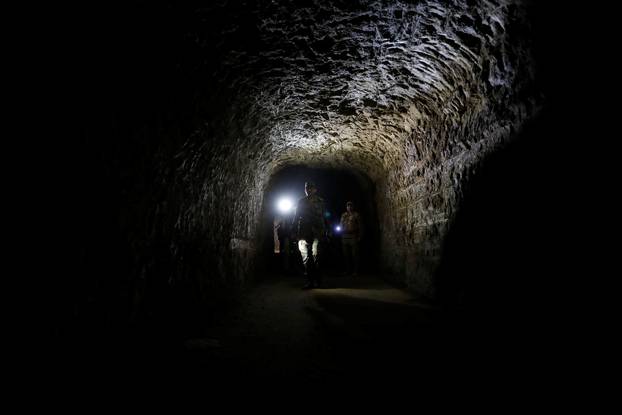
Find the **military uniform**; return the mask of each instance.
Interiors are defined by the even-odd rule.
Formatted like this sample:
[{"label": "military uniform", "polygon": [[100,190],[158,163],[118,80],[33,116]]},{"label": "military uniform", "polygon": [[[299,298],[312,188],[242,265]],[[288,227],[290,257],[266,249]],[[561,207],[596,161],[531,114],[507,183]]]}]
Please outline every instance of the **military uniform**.
[{"label": "military uniform", "polygon": [[321,282],[319,267],[320,241],[326,235],[325,208],[325,204],[323,199],[316,194],[314,194],[301,198],[298,202],[294,218],[293,227],[301,254],[304,268],[304,273],[308,282],[308,286],[318,287]]},{"label": "military uniform", "polygon": [[342,228],[342,244],[343,254],[345,261],[345,268],[346,273],[356,275],[358,272],[359,258],[359,244],[362,234],[362,225],[360,215],[356,212],[346,212],[342,214],[340,223]]}]

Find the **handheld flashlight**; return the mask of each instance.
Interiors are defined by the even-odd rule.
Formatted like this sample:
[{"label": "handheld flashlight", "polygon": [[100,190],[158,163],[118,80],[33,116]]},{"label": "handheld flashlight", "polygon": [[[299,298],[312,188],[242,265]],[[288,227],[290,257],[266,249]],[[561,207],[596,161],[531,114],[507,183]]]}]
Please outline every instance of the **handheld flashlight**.
[{"label": "handheld flashlight", "polygon": [[281,213],[285,214],[291,211],[293,207],[293,203],[290,198],[284,197],[277,202],[277,207],[278,209]]}]

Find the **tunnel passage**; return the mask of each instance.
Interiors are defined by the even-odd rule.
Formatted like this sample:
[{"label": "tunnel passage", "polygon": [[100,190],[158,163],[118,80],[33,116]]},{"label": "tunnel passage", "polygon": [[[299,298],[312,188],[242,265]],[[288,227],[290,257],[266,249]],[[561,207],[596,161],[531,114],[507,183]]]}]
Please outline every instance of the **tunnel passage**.
[{"label": "tunnel passage", "polygon": [[[71,178],[86,197],[77,202],[75,234],[67,251],[89,253],[80,256],[81,266],[69,288],[67,314],[102,313],[101,321],[129,318],[146,319],[180,310],[173,305],[212,302],[224,288],[250,283],[257,262],[265,191],[272,177],[285,167],[302,165],[362,172],[374,183],[383,275],[428,299],[435,299],[435,274],[442,257],[443,243],[462,200],[464,188],[484,158],[510,142],[522,125],[540,111],[544,98],[540,90],[532,50],[529,1],[455,1],[450,4],[434,1],[240,1],[185,4],[132,5],[122,10],[111,4],[93,14],[77,31],[82,34],[76,46],[75,115],[88,154],[78,163],[107,187],[92,188],[86,175]],[[99,225],[97,234],[89,232],[93,220],[104,215],[116,226]],[[110,264],[111,272],[91,272],[103,262]],[[91,275],[88,284],[81,275]]]},{"label": "tunnel passage", "polygon": [[[273,222],[276,217],[292,223],[294,209],[284,213],[279,210],[277,205],[279,200],[284,197],[291,199],[294,203],[304,196],[304,185],[306,181],[313,181],[318,188],[318,193],[326,203],[329,238],[325,241],[322,256],[322,267],[326,272],[337,273],[343,271],[340,231],[335,229],[339,223],[342,213],[346,211],[346,203],[351,200],[362,218],[365,236],[361,244],[361,271],[374,274],[379,268],[379,234],[375,195],[375,187],[372,181],[362,172],[337,169],[326,169],[303,166],[287,166],[277,172],[271,177],[266,189],[263,203],[261,225],[258,243],[260,247],[258,261],[264,260],[264,264],[257,264],[266,271],[271,270],[283,273],[282,255],[277,255],[277,261],[282,263],[270,265],[265,261],[274,256]],[[301,273],[299,252],[292,248],[290,253],[293,257],[287,275]]]}]

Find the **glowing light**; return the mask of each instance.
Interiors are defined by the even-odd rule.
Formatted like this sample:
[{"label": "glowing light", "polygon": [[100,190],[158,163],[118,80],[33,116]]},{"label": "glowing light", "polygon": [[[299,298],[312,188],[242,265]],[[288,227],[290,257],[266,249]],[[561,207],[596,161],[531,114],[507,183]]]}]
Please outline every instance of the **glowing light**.
[{"label": "glowing light", "polygon": [[342,230],[341,226],[337,225],[335,228],[336,233],[337,232],[340,232]]},{"label": "glowing light", "polygon": [[278,210],[282,213],[287,213],[291,211],[293,207],[293,203],[291,199],[285,197],[280,199],[277,203],[277,206]]}]

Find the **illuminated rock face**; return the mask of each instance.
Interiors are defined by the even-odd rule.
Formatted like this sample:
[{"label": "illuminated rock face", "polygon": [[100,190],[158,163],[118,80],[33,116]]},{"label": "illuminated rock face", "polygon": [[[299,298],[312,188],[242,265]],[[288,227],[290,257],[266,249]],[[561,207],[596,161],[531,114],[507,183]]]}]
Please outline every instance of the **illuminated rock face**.
[{"label": "illuminated rock face", "polygon": [[221,265],[219,274],[242,279],[247,273],[264,188],[269,177],[283,167],[292,164],[347,168],[364,172],[377,184],[384,263],[388,275],[421,293],[432,296],[432,278],[441,254],[442,241],[461,198],[460,188],[482,156],[505,142],[537,108],[539,98],[532,88],[533,71],[525,12],[520,4],[501,2],[455,2],[449,7],[433,1],[409,5],[398,2],[344,2],[339,6],[310,1],[305,7],[296,2],[261,2],[234,10],[214,6],[197,12],[192,30],[198,51],[216,60],[206,63],[204,77],[210,77],[209,87],[219,95],[223,117],[214,117],[218,128],[199,130],[179,153],[181,163],[177,177],[192,177],[185,190],[193,196],[183,199],[179,226],[185,233],[194,228],[218,237],[211,248],[224,254],[215,258],[231,258],[230,265]]},{"label": "illuminated rock face", "polygon": [[[208,2],[206,8],[162,10],[154,26],[164,24],[165,40],[144,37],[158,49],[159,43],[169,45],[160,61],[172,68],[162,80],[175,92],[168,110],[144,123],[153,126],[157,134],[142,133],[149,144],[139,156],[149,166],[147,175],[138,174],[135,161],[128,161],[128,192],[145,201],[137,222],[129,212],[126,231],[133,244],[144,246],[133,272],[148,273],[156,255],[168,257],[168,278],[197,280],[196,286],[207,293],[211,287],[243,282],[253,273],[257,232],[264,192],[271,176],[288,165],[350,169],[367,175],[376,184],[383,266],[388,277],[427,297],[434,297],[433,280],[444,239],[462,197],[462,188],[483,156],[506,143],[519,128],[538,111],[542,99],[534,85],[535,71],[531,53],[528,9],[518,1],[455,1],[451,2],[353,1],[291,1]],[[157,254],[153,242],[155,234],[162,245]],[[138,180],[149,181],[147,189],[139,189]],[[186,113],[166,118],[176,111]]]}]

